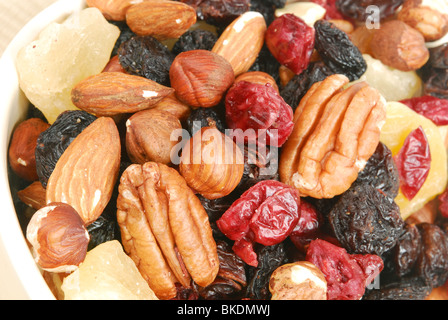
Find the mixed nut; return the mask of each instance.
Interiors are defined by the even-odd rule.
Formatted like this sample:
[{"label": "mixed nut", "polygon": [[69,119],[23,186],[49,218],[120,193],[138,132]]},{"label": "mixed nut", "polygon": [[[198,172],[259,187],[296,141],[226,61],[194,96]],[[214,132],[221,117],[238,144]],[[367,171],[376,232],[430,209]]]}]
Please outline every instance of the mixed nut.
[{"label": "mixed nut", "polygon": [[[112,296],[82,278],[84,261],[88,261],[90,272],[103,272],[97,249],[124,251],[120,259],[131,258],[135,266],[130,273],[120,272],[121,286],[106,290],[123,290],[115,296],[126,297],[127,283],[137,283],[149,299],[284,299],[289,300],[448,299],[448,195],[447,190],[448,44],[434,45],[448,34],[448,6],[444,1],[400,0],[379,1],[331,0],[294,1],[278,0],[175,0],[87,0],[86,8],[69,22],[82,30],[78,33],[52,24],[37,40],[19,53],[17,64],[21,87],[30,101],[29,115],[14,129],[9,148],[12,190],[18,216],[37,262],[57,299],[89,296],[81,292],[97,292],[98,298]],[[80,37],[77,59],[72,60],[44,37]],[[389,89],[374,82],[389,75],[398,79]],[[42,76],[39,72],[49,72],[42,87],[32,83]],[[89,33],[97,23],[108,36]],[[404,119],[413,125],[397,127],[394,119]],[[53,60],[56,66],[67,63],[62,70],[46,68]],[[80,66],[79,60],[87,57],[96,63]],[[405,81],[416,90],[399,90]],[[48,46],[46,61],[42,46]],[[70,67],[78,72],[67,76]]]}]

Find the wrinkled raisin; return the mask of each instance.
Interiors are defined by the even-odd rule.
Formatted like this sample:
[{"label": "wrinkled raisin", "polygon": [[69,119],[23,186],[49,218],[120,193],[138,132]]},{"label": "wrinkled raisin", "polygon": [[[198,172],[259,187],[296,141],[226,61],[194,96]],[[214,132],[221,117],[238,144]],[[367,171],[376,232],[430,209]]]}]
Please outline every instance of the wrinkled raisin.
[{"label": "wrinkled raisin", "polygon": [[345,16],[361,22],[365,22],[370,15],[372,15],[372,11],[368,11],[368,7],[373,5],[379,9],[379,18],[383,19],[390,16],[394,14],[404,1],[405,0],[336,0],[336,6],[339,11]]},{"label": "wrinkled raisin", "polygon": [[293,14],[283,14],[272,22],[268,28],[265,35],[265,42],[268,48],[276,59],[283,65],[287,67],[296,74],[299,74],[307,68],[312,54],[314,50],[315,35],[314,28],[309,26],[300,18]]},{"label": "wrinkled raisin", "polygon": [[120,240],[121,238],[118,225],[115,219],[109,215],[101,215],[100,217],[86,227],[90,237],[90,241],[88,246],[88,250],[90,250],[102,243],[113,240]]},{"label": "wrinkled raisin", "polygon": [[416,263],[416,274],[424,278],[431,283],[433,287],[438,287],[443,285],[448,279],[448,236],[438,225],[426,223],[421,223],[417,225],[420,232],[422,243],[422,249],[419,257]]},{"label": "wrinkled raisin", "polygon": [[60,114],[53,124],[45,131],[41,133],[38,139],[35,153],[36,157],[36,169],[38,174],[39,180],[44,187],[46,187],[48,180],[56,165],[57,161],[73,140],[88,126],[96,119],[96,117],[84,111],[74,110],[76,111],[66,111]]},{"label": "wrinkled raisin", "polygon": [[315,48],[323,60],[333,72],[346,75],[351,81],[357,80],[361,76],[364,74],[367,69],[367,64],[358,48],[353,44],[347,34],[336,27],[330,22],[326,20],[319,20],[314,23],[315,33]]},{"label": "wrinkled raisin", "polygon": [[170,86],[169,71],[172,63],[174,59],[174,55],[161,43],[156,39],[150,36],[135,36],[122,43],[118,50],[119,61],[123,68],[130,74],[141,76],[167,86]]},{"label": "wrinkled raisin", "polygon": [[222,106],[218,105],[218,106],[208,108],[204,108],[200,107],[196,109],[192,110],[189,116],[186,121],[186,129],[192,137],[200,128],[214,126],[220,131],[224,133],[226,128],[225,123],[225,115],[220,110]]},{"label": "wrinkled raisin", "polygon": [[211,31],[207,30],[199,29],[189,30],[186,32],[177,40],[172,49],[172,53],[176,55],[182,52],[194,50],[211,50],[216,42],[218,38],[216,34]]},{"label": "wrinkled raisin", "polygon": [[377,147],[374,153],[367,162],[363,170],[358,175],[358,177],[355,183],[366,183],[382,191],[393,199],[398,195],[399,189],[399,177],[397,168],[390,149],[384,144],[380,142]]},{"label": "wrinkled raisin", "polygon": [[444,99],[448,99],[448,69],[438,69],[432,68],[429,72],[423,79],[424,82],[423,87],[423,95],[430,95]]},{"label": "wrinkled raisin", "polygon": [[206,21],[211,24],[218,25],[224,25],[229,23],[240,15],[244,13],[250,9],[250,0],[179,0],[182,2],[192,6],[196,9],[198,20],[202,20]]},{"label": "wrinkled raisin", "polygon": [[393,157],[397,165],[400,181],[400,189],[405,197],[410,200],[416,195],[426,180],[431,166],[431,155],[429,147],[429,143],[422,127],[420,126],[409,134],[406,139],[398,154]]},{"label": "wrinkled raisin", "polygon": [[113,24],[119,28],[120,30],[120,35],[117,40],[111,54],[111,57],[115,56],[118,54],[118,50],[120,46],[123,42],[127,41],[131,38],[136,35],[129,27],[125,21],[109,21],[109,23]]},{"label": "wrinkled raisin", "polygon": [[339,200],[332,209],[329,215],[329,224],[336,237],[345,249],[351,253],[368,253],[380,255],[394,247],[399,237],[402,233],[404,222],[401,217],[398,205],[391,199],[377,189],[367,184],[355,184],[351,188],[341,195]]},{"label": "wrinkled raisin", "polygon": [[432,287],[425,279],[418,277],[410,276],[408,277],[403,277],[396,281],[392,282],[388,282],[384,284],[381,284],[379,289],[374,289],[368,290],[362,300],[423,300],[431,293]]},{"label": "wrinkled raisin", "polygon": [[308,65],[307,69],[300,74],[295,76],[281,89],[280,94],[287,104],[291,106],[294,112],[298,106],[301,100],[306,93],[314,83],[322,81],[328,76],[329,76],[335,73],[322,61],[318,61],[316,62],[312,62]]}]

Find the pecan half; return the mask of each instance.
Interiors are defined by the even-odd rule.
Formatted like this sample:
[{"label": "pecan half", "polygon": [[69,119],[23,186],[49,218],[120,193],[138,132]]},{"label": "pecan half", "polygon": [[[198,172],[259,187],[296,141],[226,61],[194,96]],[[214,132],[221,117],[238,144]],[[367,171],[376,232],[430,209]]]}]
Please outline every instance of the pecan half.
[{"label": "pecan half", "polygon": [[336,74],[328,77],[324,80],[313,85],[301,101],[294,115],[295,126],[292,134],[283,148],[279,170],[281,181],[298,188],[301,195],[319,198],[331,198],[346,191],[355,180],[379,142],[381,124],[385,121],[385,101],[377,91],[364,82],[359,82],[345,89],[344,86],[350,81],[343,75]]},{"label": "pecan half", "polygon": [[142,165],[133,164],[126,169],[121,178],[119,188],[119,195],[117,203],[117,216],[122,235],[123,245],[126,251],[135,262],[141,273],[157,296],[161,299],[170,299],[176,296],[176,282],[185,287],[190,287],[191,279],[200,286],[207,286],[213,282],[219,270],[219,263],[216,245],[205,209],[181,176],[176,170],[165,165],[153,162],[148,162]]}]

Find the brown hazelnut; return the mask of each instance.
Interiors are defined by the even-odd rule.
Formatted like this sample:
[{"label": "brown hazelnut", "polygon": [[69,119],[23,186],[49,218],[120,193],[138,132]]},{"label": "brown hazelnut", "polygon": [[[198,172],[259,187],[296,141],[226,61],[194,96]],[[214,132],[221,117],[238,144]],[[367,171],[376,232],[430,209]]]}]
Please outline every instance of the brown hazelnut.
[{"label": "brown hazelnut", "polygon": [[227,60],[218,54],[205,50],[191,50],[179,54],[174,60],[171,66],[169,74],[170,74],[171,87],[175,89],[176,96],[181,101],[192,107],[211,107],[217,105],[222,99],[227,90],[233,83],[235,79],[233,68]]},{"label": "brown hazelnut", "polygon": [[279,89],[278,86],[274,78],[269,74],[265,72],[259,71],[249,71],[244,73],[243,73],[236,77],[235,82],[236,83],[240,81],[247,81],[253,83],[261,84],[263,85],[267,84],[271,85],[278,93]]},{"label": "brown hazelnut", "polygon": [[393,68],[403,71],[410,71],[419,69],[429,60],[429,52],[425,45],[425,40],[421,33],[400,20],[391,20],[381,24],[381,28],[375,31],[370,44],[371,52],[374,58]]},{"label": "brown hazelnut", "polygon": [[197,131],[182,150],[179,168],[181,174],[185,179],[190,188],[204,197],[208,199],[215,199],[223,197],[231,193],[237,186],[241,180],[244,169],[244,160],[242,152],[232,139],[222,133],[215,127],[205,127]]},{"label": "brown hazelnut", "polygon": [[327,283],[324,274],[313,264],[307,261],[299,261],[292,263],[283,265],[274,270],[270,278],[269,285],[269,289],[272,294],[272,300],[327,300]]},{"label": "brown hazelnut", "polygon": [[177,140],[171,139],[171,134],[176,130],[183,130],[180,121],[172,113],[154,109],[150,109],[138,112],[131,116],[126,123],[127,130],[126,135],[126,149],[129,157],[133,163],[144,164],[145,162],[152,161],[165,164],[171,164],[171,152],[178,142]]},{"label": "brown hazelnut", "polygon": [[189,106],[184,103],[178,100],[174,92],[164,98],[158,103],[155,105],[153,109],[158,110],[164,111],[168,112],[172,114],[182,122],[187,120],[192,110]]},{"label": "brown hazelnut", "polygon": [[38,136],[44,131],[48,129],[50,125],[44,121],[38,118],[31,118],[20,123],[14,131],[9,148],[8,156],[9,158],[9,163],[13,171],[20,177],[28,181],[38,181],[38,176],[36,170],[35,152]]},{"label": "brown hazelnut", "polygon": [[44,270],[57,273],[70,272],[76,269],[79,265],[85,259],[90,238],[83,221],[75,209],[68,204],[60,203],[49,203],[48,205],[35,212],[27,226],[26,237],[32,246],[36,263]]}]

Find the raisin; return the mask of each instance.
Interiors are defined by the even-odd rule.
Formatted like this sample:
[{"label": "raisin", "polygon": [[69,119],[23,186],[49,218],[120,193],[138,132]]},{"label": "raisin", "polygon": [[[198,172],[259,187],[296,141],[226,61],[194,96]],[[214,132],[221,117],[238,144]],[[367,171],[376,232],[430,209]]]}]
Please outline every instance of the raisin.
[{"label": "raisin", "polygon": [[123,42],[127,41],[131,38],[136,35],[129,27],[125,21],[109,21],[109,23],[113,24],[119,28],[120,30],[120,35],[117,40],[111,54],[111,58],[117,55],[118,54],[118,50],[120,46]]},{"label": "raisin", "polygon": [[283,242],[276,245],[270,246],[260,246],[255,249],[259,262],[257,267],[248,266],[247,275],[248,283],[244,297],[253,300],[268,300],[271,298],[271,294],[269,290],[269,281],[272,274],[278,267],[288,262],[288,258],[286,249]]},{"label": "raisin", "polygon": [[394,14],[404,1],[405,0],[336,0],[335,4],[338,10],[345,16],[361,22],[365,22],[373,12],[367,10],[369,6],[376,6],[379,10],[379,18],[383,19],[390,16]]},{"label": "raisin", "polygon": [[166,86],[170,85],[169,71],[175,56],[168,50],[169,49],[152,36],[135,36],[122,43],[118,50],[119,61],[122,66],[128,73],[144,77]]},{"label": "raisin", "polygon": [[403,277],[396,281],[392,282],[387,282],[386,284],[382,284],[379,289],[372,289],[367,291],[362,300],[423,300],[431,293],[432,287],[425,279],[418,277],[410,276],[408,277]]},{"label": "raisin", "polygon": [[267,29],[265,37],[265,43],[272,54],[279,62],[281,64],[287,67],[296,74],[299,74],[307,68],[312,54],[314,50],[315,35],[314,28],[309,26],[300,18],[293,14],[283,14],[272,22]]},{"label": "raisin", "polygon": [[225,116],[223,112],[219,112],[222,106],[218,104],[218,106],[206,108],[202,108],[202,107],[192,110],[189,116],[186,121],[186,128],[189,133],[191,137],[201,128],[206,127],[214,126],[223,133],[225,133],[226,126],[225,125]]},{"label": "raisin", "polygon": [[207,22],[211,24],[220,26],[228,24],[242,14],[250,10],[250,0],[180,0],[180,1],[189,5],[196,9],[198,20],[202,20]]},{"label": "raisin", "polygon": [[35,153],[36,157],[36,169],[38,174],[39,180],[44,187],[46,187],[48,180],[56,165],[57,161],[73,140],[88,126],[94,121],[96,120],[96,117],[84,111],[76,110],[74,111],[66,111],[60,114],[53,124],[45,131],[41,133],[38,139]]},{"label": "raisin", "polygon": [[328,217],[330,226],[337,239],[348,252],[353,253],[368,253],[380,255],[394,247],[403,230],[404,222],[401,217],[399,208],[397,204],[383,193],[377,189],[367,184],[355,184],[351,188],[341,195],[339,200],[332,209]]},{"label": "raisin", "polygon": [[121,238],[118,225],[115,219],[108,215],[101,215],[100,217],[86,227],[90,237],[90,241],[88,246],[88,250],[91,250],[100,244],[109,241],[116,240],[120,240]]},{"label": "raisin", "polygon": [[433,67],[431,68],[442,69],[448,69],[448,42],[437,47],[429,49],[430,55],[430,57],[426,65]]},{"label": "raisin", "polygon": [[409,200],[413,199],[425,182],[431,167],[431,155],[429,147],[429,143],[422,127],[420,126],[409,134],[399,152],[394,158],[397,165],[400,181],[400,187],[403,194]]},{"label": "raisin", "polygon": [[343,74],[347,76],[352,81],[359,79],[359,77],[363,75],[367,69],[367,64],[358,48],[353,44],[347,34],[339,29],[333,24],[326,20],[319,20],[314,23],[315,33],[315,48],[322,59],[334,73]]},{"label": "raisin", "polygon": [[171,50],[173,54],[177,55],[182,52],[194,50],[211,50],[218,39],[217,35],[211,31],[207,30],[199,29],[194,30],[189,30],[182,35],[176,42]]},{"label": "raisin", "polygon": [[230,88],[225,97],[226,123],[230,129],[234,129],[233,135],[237,140],[243,142],[242,139],[250,139],[252,144],[260,143],[279,147],[283,145],[293,130],[294,125],[292,108],[287,104],[276,90],[269,84],[264,85],[243,81],[239,81]]},{"label": "raisin", "polygon": [[433,287],[438,287],[443,285],[448,279],[448,235],[438,226],[434,224],[425,223],[421,223],[417,225],[420,232],[422,243],[422,249],[419,257],[416,263],[416,274],[419,276],[424,278],[431,283]]},{"label": "raisin", "polygon": [[355,183],[364,183],[369,184],[374,187],[381,190],[391,198],[393,199],[398,195],[399,189],[399,179],[398,170],[394,160],[390,149],[384,144],[380,142],[377,147],[374,153],[367,162],[363,170],[358,175],[358,177]]},{"label": "raisin", "polygon": [[406,105],[413,110],[429,119],[439,126],[448,125],[448,99],[443,99],[432,96],[427,95],[425,96],[415,97],[399,101]]},{"label": "raisin", "polygon": [[213,283],[203,288],[199,288],[199,296],[206,300],[219,300],[236,299],[240,297],[244,294],[243,290],[246,286],[246,274],[244,262],[237,256],[233,253],[230,245],[223,241],[217,241],[217,250],[219,261],[219,272]]},{"label": "raisin", "polygon": [[320,61],[311,62],[306,69],[300,74],[295,76],[281,89],[280,94],[287,104],[291,106],[294,112],[298,106],[301,100],[306,93],[314,83],[322,81],[328,76],[335,74],[324,62]]},{"label": "raisin", "polygon": [[424,80],[423,91],[423,95],[431,95],[440,98],[444,99],[448,99],[448,69],[438,69],[432,68],[429,72],[423,79]]}]

